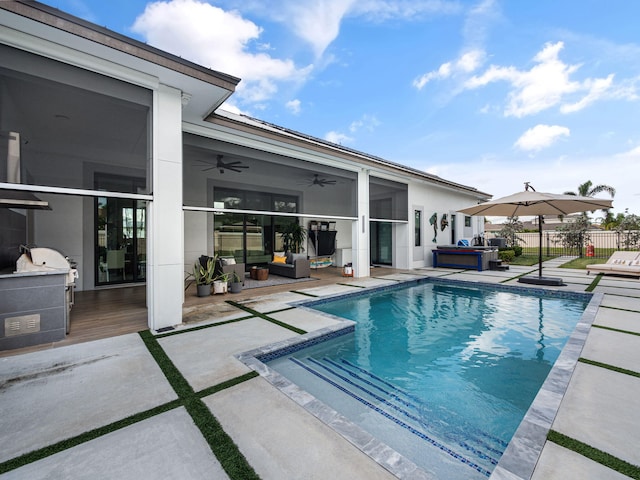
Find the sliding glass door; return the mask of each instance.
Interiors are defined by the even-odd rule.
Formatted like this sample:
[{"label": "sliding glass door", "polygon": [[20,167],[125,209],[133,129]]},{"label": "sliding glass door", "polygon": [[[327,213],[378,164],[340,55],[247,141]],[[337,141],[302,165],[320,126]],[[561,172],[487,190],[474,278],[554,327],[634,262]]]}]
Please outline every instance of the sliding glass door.
[{"label": "sliding glass door", "polygon": [[[245,263],[247,268],[256,265],[263,265],[272,260],[273,251],[280,251],[284,249],[281,236],[285,226],[298,220],[294,217],[284,217],[267,213],[228,213],[223,215],[216,215],[214,222],[214,251],[216,255],[224,257],[234,257],[237,263]],[[240,210],[296,213],[298,206],[298,200],[297,196],[217,187],[214,190],[214,202],[221,207]]]},{"label": "sliding glass door", "polygon": [[370,230],[371,234],[370,243],[370,247],[371,263],[379,265],[392,265],[393,258],[392,255],[392,236],[393,228],[392,223],[388,222],[370,222]]},{"label": "sliding glass door", "polygon": [[[123,198],[99,197],[95,199],[95,279],[96,285],[104,285],[139,282],[144,282],[146,278],[146,202]],[[141,179],[108,175],[98,175],[96,179],[96,186],[101,189],[121,190],[126,187],[134,190],[145,181]]]}]

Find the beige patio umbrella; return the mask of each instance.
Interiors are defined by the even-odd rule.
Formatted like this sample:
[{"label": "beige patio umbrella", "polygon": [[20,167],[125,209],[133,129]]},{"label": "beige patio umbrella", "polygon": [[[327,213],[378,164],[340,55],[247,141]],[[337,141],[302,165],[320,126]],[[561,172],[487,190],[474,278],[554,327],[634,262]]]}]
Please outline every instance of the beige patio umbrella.
[{"label": "beige patio umbrella", "polygon": [[526,182],[524,191],[504,197],[479,204],[458,211],[467,215],[502,216],[512,217],[517,216],[538,216],[539,224],[539,273],[538,278],[530,277],[522,277],[518,280],[523,283],[530,283],[546,285],[562,285],[562,279],[542,277],[542,216],[547,215],[566,215],[571,213],[593,211],[612,207],[612,200],[608,200],[581,196],[538,192]]}]

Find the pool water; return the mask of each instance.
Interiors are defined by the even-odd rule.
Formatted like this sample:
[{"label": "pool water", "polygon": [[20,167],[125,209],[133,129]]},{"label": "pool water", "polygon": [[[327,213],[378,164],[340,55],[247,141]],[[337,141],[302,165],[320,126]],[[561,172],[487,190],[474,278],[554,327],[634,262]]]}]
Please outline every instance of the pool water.
[{"label": "pool water", "polygon": [[268,365],[436,477],[451,479],[487,478],[494,468],[589,302],[587,297],[568,298],[516,293],[512,291],[425,282],[410,286],[314,304],[312,308],[357,322],[354,332],[270,361]]}]

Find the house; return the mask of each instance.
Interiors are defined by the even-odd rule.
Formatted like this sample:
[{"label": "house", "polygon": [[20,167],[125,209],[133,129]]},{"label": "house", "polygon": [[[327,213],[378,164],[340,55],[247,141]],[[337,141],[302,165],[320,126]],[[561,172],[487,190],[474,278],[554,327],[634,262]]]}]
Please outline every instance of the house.
[{"label": "house", "polygon": [[[455,214],[457,210],[491,197],[477,189],[253,118],[224,111],[220,107],[232,94],[241,79],[200,66],[35,1],[0,1],[0,188],[3,197],[31,196],[22,203],[0,202],[0,295],[17,295],[14,272],[20,245],[35,245],[60,250],[78,266],[77,291],[145,284],[149,328],[158,330],[181,322],[185,275],[200,255],[219,253],[234,256],[248,267],[267,262],[282,245],[278,233],[289,222],[328,224],[336,231],[334,264],[352,263],[356,277],[369,277],[371,263],[409,269],[431,264],[430,248],[483,233],[482,219]],[[39,333],[30,334],[30,342],[52,341],[43,309]],[[24,344],[25,335],[20,332],[9,342],[6,330],[0,337],[2,349]],[[1,321],[32,310],[25,305],[13,311],[0,311]],[[312,244],[305,250],[314,256]],[[439,222],[446,215],[449,224]]]}]

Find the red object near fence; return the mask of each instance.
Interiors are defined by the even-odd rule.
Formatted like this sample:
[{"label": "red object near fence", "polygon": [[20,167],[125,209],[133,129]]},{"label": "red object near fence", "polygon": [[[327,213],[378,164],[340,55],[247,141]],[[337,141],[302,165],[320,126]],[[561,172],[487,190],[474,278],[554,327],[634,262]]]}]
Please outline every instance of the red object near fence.
[{"label": "red object near fence", "polygon": [[594,246],[592,245],[587,245],[586,250],[586,256],[589,257],[594,257]]}]

